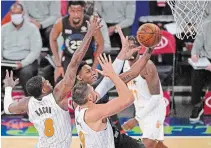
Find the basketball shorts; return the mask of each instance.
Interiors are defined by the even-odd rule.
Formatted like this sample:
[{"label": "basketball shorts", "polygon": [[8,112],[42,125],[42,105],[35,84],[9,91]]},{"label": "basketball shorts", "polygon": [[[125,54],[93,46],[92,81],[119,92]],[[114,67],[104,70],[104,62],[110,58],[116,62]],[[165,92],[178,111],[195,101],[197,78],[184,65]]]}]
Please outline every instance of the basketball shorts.
[{"label": "basketball shorts", "polygon": [[[158,105],[149,113],[144,118],[140,120],[137,118],[136,118],[139,123],[139,125],[143,133],[142,138],[146,138],[154,140],[163,141],[164,139],[164,123],[166,112],[166,105],[165,101],[161,95],[154,95],[149,99],[153,99],[155,97],[159,97],[159,105]],[[142,112],[140,111],[144,108],[140,109],[139,110],[139,111],[135,113]]]}]

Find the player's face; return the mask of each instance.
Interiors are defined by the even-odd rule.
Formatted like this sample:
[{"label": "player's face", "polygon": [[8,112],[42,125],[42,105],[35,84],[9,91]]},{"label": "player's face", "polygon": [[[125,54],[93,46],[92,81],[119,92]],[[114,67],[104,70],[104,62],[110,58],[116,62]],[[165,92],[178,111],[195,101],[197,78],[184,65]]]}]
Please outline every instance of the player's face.
[{"label": "player's face", "polygon": [[50,81],[43,79],[45,78],[42,78],[42,82],[43,88],[42,88],[44,93],[50,93],[48,92],[52,91],[53,87],[52,86],[49,82]]},{"label": "player's face", "polygon": [[[129,49],[132,49],[137,47],[137,46],[133,40],[129,40],[128,43],[129,41]],[[136,59],[138,55],[138,52],[137,52],[133,53],[133,54],[129,60],[130,61],[132,61]]]},{"label": "player's face", "polygon": [[83,18],[84,12],[84,8],[82,6],[78,5],[72,5],[68,8],[70,9],[68,10],[70,15],[70,19],[73,23],[74,24],[76,25],[80,23],[81,19]]},{"label": "player's face", "polygon": [[81,81],[83,81],[89,84],[93,84],[97,79],[98,77],[98,73],[92,69],[89,65],[84,65],[81,70],[77,78]]}]

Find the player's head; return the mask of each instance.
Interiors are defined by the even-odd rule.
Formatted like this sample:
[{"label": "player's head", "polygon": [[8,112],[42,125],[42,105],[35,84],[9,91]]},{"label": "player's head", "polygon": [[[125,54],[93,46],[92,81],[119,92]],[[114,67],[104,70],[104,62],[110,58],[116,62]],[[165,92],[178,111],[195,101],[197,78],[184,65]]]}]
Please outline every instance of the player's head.
[{"label": "player's head", "polygon": [[[140,45],[134,36],[129,36],[128,39],[129,44],[129,48],[132,49],[140,46]],[[130,61],[132,61],[136,59],[138,55],[138,51],[136,52],[135,52],[129,60]]]},{"label": "player's head", "polygon": [[84,14],[84,10],[86,3],[84,1],[80,1],[72,0],[70,2],[69,0],[68,8],[68,12],[70,15],[70,21],[75,25],[79,24],[80,22],[83,18]]},{"label": "player's head", "polygon": [[23,16],[24,14],[23,10],[23,6],[20,4],[18,3],[16,3],[12,5],[10,9],[11,18],[11,22],[12,20],[13,24],[18,25],[22,23],[24,18]]},{"label": "player's head", "polygon": [[26,84],[26,89],[29,95],[34,96],[32,97],[38,98],[43,94],[47,94],[51,92],[52,91],[52,87],[48,80],[46,80],[42,77],[40,76],[36,76],[34,77],[33,77],[29,80],[28,81]]},{"label": "player's head", "polygon": [[84,61],[82,61],[79,66],[77,73],[77,80],[85,82],[89,84],[93,84],[98,78],[98,73],[94,70]]},{"label": "player's head", "polygon": [[95,103],[97,99],[98,95],[97,94],[91,85],[88,84],[84,82],[80,81],[74,86],[74,88],[72,90],[72,98],[75,103],[81,106],[86,104],[89,103]]}]

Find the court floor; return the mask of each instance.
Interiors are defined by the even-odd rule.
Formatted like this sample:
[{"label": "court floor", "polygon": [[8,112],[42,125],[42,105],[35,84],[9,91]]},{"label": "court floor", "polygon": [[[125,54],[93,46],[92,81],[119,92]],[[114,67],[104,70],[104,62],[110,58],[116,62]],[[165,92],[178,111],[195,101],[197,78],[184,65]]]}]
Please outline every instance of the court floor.
[{"label": "court floor", "polygon": [[[165,141],[164,143],[170,148],[211,148],[211,137],[181,137],[177,136],[179,137],[165,137]],[[4,148],[34,148],[35,145],[37,141],[37,138],[35,137],[20,137],[14,136],[16,137],[8,136],[6,137],[2,137],[1,140],[1,147]],[[79,140],[77,136],[73,137],[71,148],[79,148]]]}]

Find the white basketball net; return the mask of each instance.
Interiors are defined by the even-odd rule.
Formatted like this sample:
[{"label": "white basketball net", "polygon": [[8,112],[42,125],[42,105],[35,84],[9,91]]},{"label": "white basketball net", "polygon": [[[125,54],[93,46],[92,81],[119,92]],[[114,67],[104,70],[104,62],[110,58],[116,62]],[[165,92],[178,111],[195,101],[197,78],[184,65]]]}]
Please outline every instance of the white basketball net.
[{"label": "white basketball net", "polygon": [[190,37],[194,39],[196,34],[201,32],[202,28],[202,20],[204,16],[205,12],[204,14],[208,1],[206,0],[203,1],[199,0],[185,0],[187,1],[181,0],[167,0],[167,2],[170,6],[172,10],[173,15],[176,23],[176,32],[177,32],[176,36],[180,39],[184,39],[185,37],[189,38]]}]

